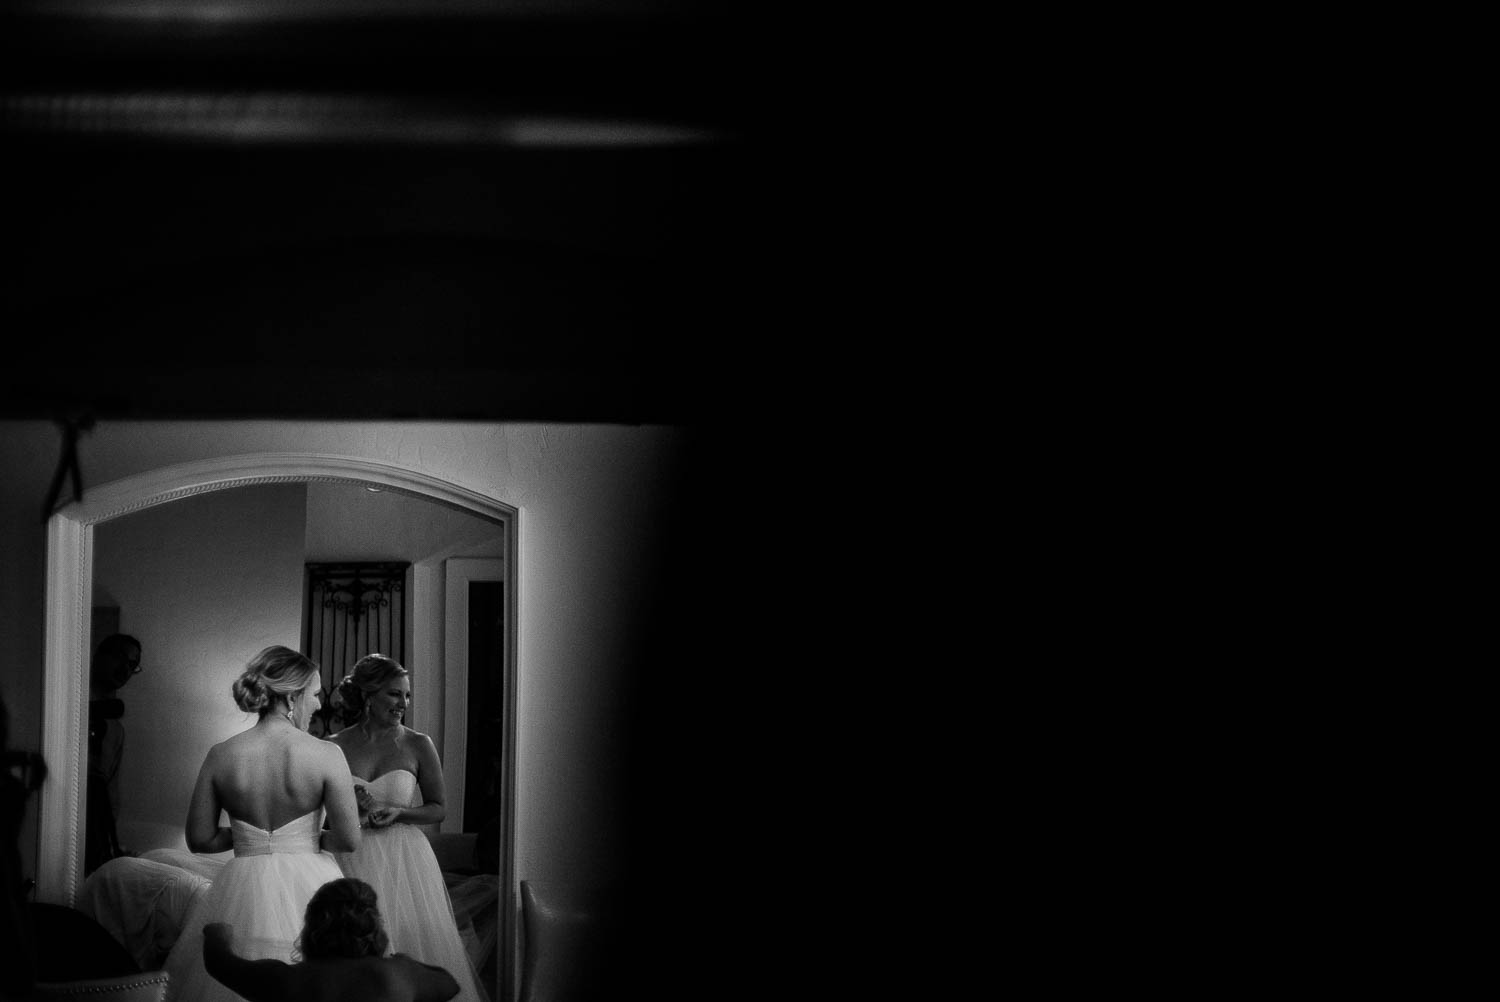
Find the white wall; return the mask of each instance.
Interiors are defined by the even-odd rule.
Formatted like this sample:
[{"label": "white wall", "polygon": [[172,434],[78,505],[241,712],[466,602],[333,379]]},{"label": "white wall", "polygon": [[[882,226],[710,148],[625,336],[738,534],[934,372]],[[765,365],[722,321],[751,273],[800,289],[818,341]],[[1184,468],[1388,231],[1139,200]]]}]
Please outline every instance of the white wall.
[{"label": "white wall", "polygon": [[[78,454],[85,485],[103,483],[168,465],[243,453],[300,452],[352,456],[404,467],[484,494],[519,508],[519,575],[516,877],[601,882],[618,873],[623,849],[619,824],[628,790],[618,749],[630,738],[631,721],[623,703],[642,640],[640,614],[655,579],[658,536],[673,516],[671,486],[683,436],[675,429],[647,426],[517,424],[222,421],[218,422],[103,422],[82,438]],[[8,475],[0,486],[0,509],[6,517],[0,544],[0,647],[13,657],[2,684],[17,725],[14,742],[39,747],[45,547],[39,509],[56,462],[60,434],[48,422],[10,422],[0,425],[0,459]],[[23,849],[27,868],[34,868],[35,836]]]},{"label": "white wall", "polygon": [[186,848],[183,826],[198,770],[209,747],[254,724],[256,717],[235,707],[230,687],[254,653],[272,644],[300,648],[305,499],[303,484],[281,484],[206,493],[136,512],[96,527],[94,559],[96,583],[121,601],[121,630],[142,641],[142,671],[118,693],[126,705],[126,749],[121,769],[119,831],[123,846],[139,851],[162,847]]}]

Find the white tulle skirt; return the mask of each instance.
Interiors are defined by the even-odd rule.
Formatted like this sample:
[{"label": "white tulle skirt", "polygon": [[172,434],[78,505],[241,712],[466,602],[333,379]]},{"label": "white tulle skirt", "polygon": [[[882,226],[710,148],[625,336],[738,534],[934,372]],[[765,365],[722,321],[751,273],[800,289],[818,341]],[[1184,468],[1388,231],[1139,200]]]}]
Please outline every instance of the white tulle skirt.
[{"label": "white tulle skirt", "polygon": [[168,1002],[232,1002],[243,999],[208,975],[203,962],[203,926],[213,922],[226,922],[233,927],[232,947],[239,956],[252,960],[275,959],[292,964],[294,944],[301,932],[307,903],[324,883],[344,876],[332,854],[303,852],[237,856],[224,865],[205,894],[200,895],[185,920],[182,932],[166,959]]},{"label": "white tulle skirt", "polygon": [[404,953],[425,964],[442,967],[452,975],[460,987],[456,1002],[489,1002],[458,931],[450,895],[430,842],[418,827],[398,823],[382,829],[365,829],[360,851],[336,856],[345,876],[358,878],[370,884],[377,894],[377,903],[394,953]]}]

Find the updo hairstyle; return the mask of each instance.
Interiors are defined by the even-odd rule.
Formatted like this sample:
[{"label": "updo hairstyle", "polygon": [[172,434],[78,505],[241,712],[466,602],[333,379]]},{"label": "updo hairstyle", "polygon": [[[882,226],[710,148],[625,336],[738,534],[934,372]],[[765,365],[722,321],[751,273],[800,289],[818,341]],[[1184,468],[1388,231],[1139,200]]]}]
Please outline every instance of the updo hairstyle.
[{"label": "updo hairstyle", "polygon": [[331,701],[338,711],[342,723],[346,725],[357,722],[366,710],[367,694],[378,691],[390,678],[409,675],[409,671],[393,658],[379,653],[371,653],[358,660],[351,671],[336,688]]},{"label": "updo hairstyle", "polygon": [[390,943],[377,906],[377,894],[369,884],[357,878],[338,878],[323,884],[314,894],[306,908],[303,929],[295,947],[302,960],[334,958],[384,957]]},{"label": "updo hairstyle", "polygon": [[288,704],[291,697],[306,688],[309,681],[318,671],[318,665],[304,655],[281,645],[274,645],[263,650],[250,661],[247,668],[233,684],[232,691],[236,704],[244,711],[257,713],[263,716],[272,710],[278,698]]}]

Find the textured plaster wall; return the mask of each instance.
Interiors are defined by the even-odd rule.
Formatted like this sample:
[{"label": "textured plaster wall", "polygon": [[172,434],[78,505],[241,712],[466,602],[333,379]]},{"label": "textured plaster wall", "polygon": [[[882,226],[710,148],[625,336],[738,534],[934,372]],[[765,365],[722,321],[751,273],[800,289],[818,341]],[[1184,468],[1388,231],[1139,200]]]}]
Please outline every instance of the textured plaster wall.
[{"label": "textured plaster wall", "polygon": [[[639,671],[642,615],[651,605],[660,534],[675,516],[673,486],[682,437],[676,429],[646,426],[515,424],[234,421],[230,422],[103,422],[80,441],[79,458],[86,485],[103,483],[165,466],[235,454],[294,452],[358,457],[411,469],[498,499],[519,509],[519,575],[516,877],[605,882],[623,863],[619,821],[630,791],[622,749],[632,740],[631,673]],[[10,653],[2,690],[13,709],[16,742],[38,747],[44,605],[44,535],[39,515],[62,436],[47,422],[0,423],[0,453],[7,475],[0,487],[0,509],[6,516],[0,543],[0,648]],[[35,860],[34,835],[23,847],[28,868]]]}]

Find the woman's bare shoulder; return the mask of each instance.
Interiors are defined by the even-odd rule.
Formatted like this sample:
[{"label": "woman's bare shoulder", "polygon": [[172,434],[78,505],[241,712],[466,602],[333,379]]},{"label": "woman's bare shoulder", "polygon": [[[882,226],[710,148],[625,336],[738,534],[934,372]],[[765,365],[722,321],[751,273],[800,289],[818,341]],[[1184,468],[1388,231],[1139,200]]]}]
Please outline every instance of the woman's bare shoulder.
[{"label": "woman's bare shoulder", "polygon": [[[417,977],[421,977],[398,956],[379,958],[375,957],[345,958],[323,961],[318,964],[318,989],[309,993],[308,998],[379,1000],[408,999],[417,997]],[[422,966],[411,961],[418,969]]]},{"label": "woman's bare shoulder", "polygon": [[343,750],[330,739],[324,739],[306,732],[296,732],[291,738],[291,745],[297,753],[323,764],[334,764],[343,765],[345,761]]},{"label": "woman's bare shoulder", "polygon": [[425,746],[436,748],[430,736],[403,725],[402,742],[414,750],[419,749]]},{"label": "woman's bare shoulder", "polygon": [[253,729],[238,733],[211,746],[204,758],[204,769],[217,774],[225,770],[236,770],[242,767],[245,763],[264,759],[266,755],[265,742]]},{"label": "woman's bare shoulder", "polygon": [[248,750],[257,743],[257,736],[253,728],[233,735],[213,745],[206,754],[209,760],[229,758]]},{"label": "woman's bare shoulder", "polygon": [[438,997],[451,999],[458,993],[459,987],[455,979],[446,969],[426,964],[404,953],[396,953],[384,959],[387,970],[393,973],[399,972],[399,977],[413,989],[417,997]]},{"label": "woman's bare shoulder", "polygon": [[344,758],[344,748],[333,739],[326,739],[307,734],[307,743],[317,754],[335,759],[342,762]]}]

